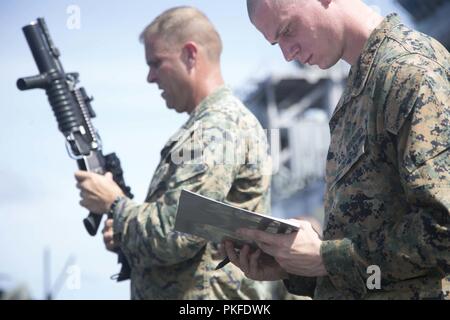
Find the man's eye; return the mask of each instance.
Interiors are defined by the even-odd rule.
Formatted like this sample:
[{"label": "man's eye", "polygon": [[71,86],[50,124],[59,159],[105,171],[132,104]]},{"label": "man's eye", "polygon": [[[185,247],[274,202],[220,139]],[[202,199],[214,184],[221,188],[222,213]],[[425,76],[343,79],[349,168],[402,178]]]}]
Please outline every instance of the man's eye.
[{"label": "man's eye", "polygon": [[287,28],[286,28],[283,34],[285,36],[289,36],[290,32],[291,31],[289,27]]},{"label": "man's eye", "polygon": [[149,67],[152,68],[158,68],[161,64],[161,62],[160,61],[157,61],[149,63]]}]

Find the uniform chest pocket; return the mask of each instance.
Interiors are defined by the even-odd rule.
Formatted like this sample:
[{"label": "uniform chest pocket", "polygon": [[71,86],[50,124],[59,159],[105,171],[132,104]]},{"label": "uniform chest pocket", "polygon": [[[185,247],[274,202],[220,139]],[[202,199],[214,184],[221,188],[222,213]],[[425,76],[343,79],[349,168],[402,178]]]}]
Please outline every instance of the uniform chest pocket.
[{"label": "uniform chest pocket", "polygon": [[336,138],[340,141],[333,142],[333,137],[330,147],[327,164],[327,183],[330,187],[328,188],[331,189],[345,178],[351,182],[357,178],[360,172],[355,172],[366,153],[367,141],[367,135],[362,128],[356,132],[348,139]]},{"label": "uniform chest pocket", "polygon": [[177,187],[181,185],[187,185],[196,181],[200,180],[202,176],[206,173],[208,169],[208,165],[204,163],[199,163],[197,164],[184,164],[180,166],[176,167],[174,174],[170,177],[170,181],[169,183],[170,187]]},{"label": "uniform chest pocket", "polygon": [[166,176],[167,176],[169,168],[169,164],[167,163],[163,163],[159,165],[154,174],[147,194],[147,198],[150,198],[153,193],[158,189],[162,181],[164,181]]}]

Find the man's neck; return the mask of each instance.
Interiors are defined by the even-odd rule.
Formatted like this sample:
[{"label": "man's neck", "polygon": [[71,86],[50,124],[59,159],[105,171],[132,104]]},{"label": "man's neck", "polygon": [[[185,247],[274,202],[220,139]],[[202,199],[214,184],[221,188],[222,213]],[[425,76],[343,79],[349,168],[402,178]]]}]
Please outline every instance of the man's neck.
[{"label": "man's neck", "polygon": [[358,8],[353,7],[349,9],[349,13],[346,20],[346,34],[343,58],[348,63],[353,66],[357,63],[366,43],[375,29],[378,27],[383,20],[383,17],[381,16],[372,9],[363,3],[359,3]]},{"label": "man's neck", "polygon": [[211,72],[207,75],[201,77],[197,83],[194,90],[194,100],[195,106],[190,113],[192,113],[202,101],[220,87],[224,85],[224,81],[222,76],[220,70],[214,71],[216,72]]}]

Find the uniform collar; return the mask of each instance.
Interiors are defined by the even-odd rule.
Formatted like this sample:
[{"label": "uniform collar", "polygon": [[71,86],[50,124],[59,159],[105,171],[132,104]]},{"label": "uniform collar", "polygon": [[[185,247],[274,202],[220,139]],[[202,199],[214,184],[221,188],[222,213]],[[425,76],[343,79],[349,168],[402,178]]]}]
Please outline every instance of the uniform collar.
[{"label": "uniform collar", "polygon": [[401,23],[401,22],[397,14],[393,13],[386,17],[376,29],[372,33],[367,41],[357,62],[351,69],[347,83],[351,86],[351,94],[349,98],[357,96],[360,94],[364,87],[378,51],[383,41],[386,37],[395,27]]},{"label": "uniform collar", "polygon": [[191,132],[196,129],[196,122],[201,116],[205,112],[216,104],[215,102],[220,100],[226,95],[232,95],[232,90],[228,86],[222,85],[214,90],[211,94],[206,97],[201,101],[190,115],[187,121],[168,141],[165,145],[161,152],[161,157],[164,158],[167,154],[167,152],[173,148],[175,144],[181,143],[189,137]]},{"label": "uniform collar", "polygon": [[202,100],[190,115],[190,118],[189,118],[187,123],[193,123],[191,122],[197,120],[199,116],[205,112],[209,107],[214,106],[216,102],[222,99],[224,95],[228,95],[232,94],[232,92],[230,88],[226,85],[222,85],[218,87],[215,90]]}]

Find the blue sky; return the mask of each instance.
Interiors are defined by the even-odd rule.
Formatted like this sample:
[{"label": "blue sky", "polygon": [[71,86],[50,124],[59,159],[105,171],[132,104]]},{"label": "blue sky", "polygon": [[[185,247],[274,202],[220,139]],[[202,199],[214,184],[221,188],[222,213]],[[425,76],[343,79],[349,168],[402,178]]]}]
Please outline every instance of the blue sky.
[{"label": "blue sky", "polygon": [[[98,116],[94,121],[103,139],[105,153],[116,152],[122,161],[126,182],[131,186],[137,201],[143,201],[151,177],[159,159],[159,151],[166,141],[186,119],[186,115],[180,115],[166,109],[156,87],[146,84],[147,68],[145,64],[143,47],[138,41],[139,32],[157,15],[165,9],[178,5],[193,5],[205,12],[217,27],[224,44],[222,64],[224,76],[228,84],[238,90],[273,70],[286,67],[280,49],[269,45],[249,22],[246,14],[245,1],[238,0],[226,1],[145,1],[141,0],[119,1],[50,1],[7,0],[0,2],[0,39],[2,46],[0,53],[0,151],[0,286],[9,288],[21,283],[27,284],[33,298],[43,299],[43,250],[50,246],[52,254],[52,278],[53,282],[69,256],[74,255],[81,275],[80,287],[75,289],[65,284],[56,298],[65,299],[129,299],[129,282],[116,284],[108,278],[118,270],[115,256],[105,250],[100,236],[93,238],[87,235],[81,221],[87,212],[78,205],[79,198],[73,176],[77,164],[67,156],[62,135],[58,132],[55,120],[44,92],[40,90],[21,92],[15,88],[16,78],[37,74],[37,70],[21,29],[26,24],[38,17],[45,17],[55,44],[61,51],[61,60],[66,71],[76,71],[80,73],[81,84],[95,99],[92,105]],[[72,4],[80,9],[80,29],[69,29],[66,24],[70,15],[66,10]],[[366,1],[379,6],[383,15],[396,10],[391,1]]]}]

